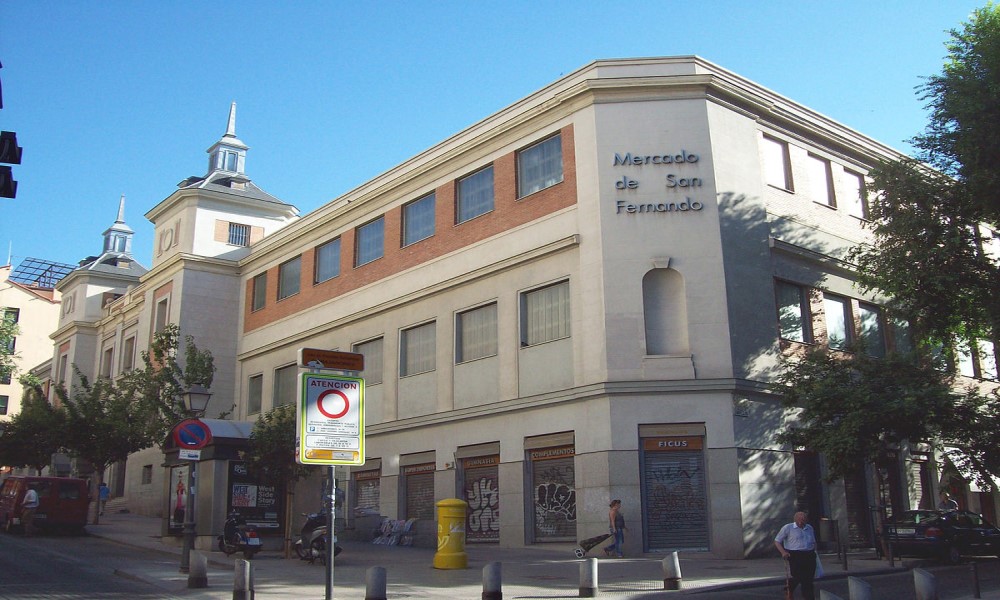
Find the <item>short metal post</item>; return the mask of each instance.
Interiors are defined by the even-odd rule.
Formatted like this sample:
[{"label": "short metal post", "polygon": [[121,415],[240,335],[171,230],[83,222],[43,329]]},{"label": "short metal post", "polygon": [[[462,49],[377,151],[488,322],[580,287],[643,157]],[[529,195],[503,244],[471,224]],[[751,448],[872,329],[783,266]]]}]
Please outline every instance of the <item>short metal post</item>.
[{"label": "short metal post", "polygon": [[190,558],[187,588],[208,588],[208,559],[206,555],[199,551],[192,551]]},{"label": "short metal post", "polygon": [[675,551],[667,555],[662,561],[664,590],[680,590],[681,586],[682,576],[679,561],[678,553]]},{"label": "short metal post", "polygon": [[850,600],[872,600],[872,588],[870,584],[859,578],[851,576],[853,577],[848,577],[849,589],[849,596]]},{"label": "short metal post", "polygon": [[366,570],[366,591],[365,600],[386,600],[386,571],[383,567],[375,566]]},{"label": "short metal post", "polygon": [[918,568],[913,568],[913,572],[915,591],[915,596],[917,600],[939,600],[938,589],[936,578],[931,572]]},{"label": "short metal post", "polygon": [[591,598],[596,596],[598,589],[598,560],[595,558],[589,558],[580,563],[580,576],[579,597]]},{"label": "short metal post", "polygon": [[970,565],[973,582],[973,598],[981,598],[980,582],[978,576],[978,565],[974,560]]},{"label": "short metal post", "polygon": [[483,583],[482,600],[502,600],[503,597],[502,590],[501,562],[490,562],[483,569]]},{"label": "short metal post", "polygon": [[233,600],[254,600],[254,586],[252,565],[251,561],[240,559],[236,559],[235,564],[233,595]]}]

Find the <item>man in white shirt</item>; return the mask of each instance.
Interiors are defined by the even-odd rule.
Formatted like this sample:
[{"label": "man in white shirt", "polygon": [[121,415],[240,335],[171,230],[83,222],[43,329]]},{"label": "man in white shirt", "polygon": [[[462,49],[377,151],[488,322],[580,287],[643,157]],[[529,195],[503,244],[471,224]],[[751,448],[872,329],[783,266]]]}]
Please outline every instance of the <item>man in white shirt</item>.
[{"label": "man in white shirt", "polygon": [[813,582],[816,565],[816,540],[812,526],[806,522],[807,516],[805,512],[796,512],[793,522],[783,526],[774,540],[774,544],[784,559],[789,561],[790,577],[788,584],[788,597],[792,598],[796,587],[801,583],[804,600],[814,600],[814,591]]},{"label": "man in white shirt", "polygon": [[25,494],[22,504],[21,520],[25,536],[31,536],[34,532],[34,525],[33,527],[34,516],[39,504],[39,498],[35,489],[29,486]]}]

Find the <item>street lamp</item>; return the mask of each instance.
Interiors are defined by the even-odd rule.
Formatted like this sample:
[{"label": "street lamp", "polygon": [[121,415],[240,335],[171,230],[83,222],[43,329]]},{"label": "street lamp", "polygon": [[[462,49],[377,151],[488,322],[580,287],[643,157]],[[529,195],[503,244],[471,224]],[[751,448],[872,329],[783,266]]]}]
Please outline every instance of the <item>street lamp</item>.
[{"label": "street lamp", "polygon": [[[197,462],[192,460],[188,465],[186,497],[185,502],[185,521],[183,527],[183,542],[181,560],[179,572],[184,573],[190,573],[190,553],[193,547],[196,534],[194,518],[193,493],[195,478],[194,472]],[[197,418],[204,415],[212,394],[203,385],[195,384],[180,393],[188,417]]]}]

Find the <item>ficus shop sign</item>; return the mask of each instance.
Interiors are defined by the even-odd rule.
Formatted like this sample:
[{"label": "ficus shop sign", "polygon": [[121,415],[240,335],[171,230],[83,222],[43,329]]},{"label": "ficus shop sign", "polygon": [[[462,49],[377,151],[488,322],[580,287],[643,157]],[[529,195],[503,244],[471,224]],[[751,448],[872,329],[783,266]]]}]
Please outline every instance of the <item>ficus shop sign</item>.
[{"label": "ficus shop sign", "polygon": [[[699,177],[682,176],[675,173],[667,173],[664,178],[664,185],[668,193],[684,193],[684,199],[666,199],[661,202],[633,202],[616,198],[616,214],[635,214],[701,211],[704,207],[703,203],[693,199],[685,194],[703,186],[703,179]],[[614,167],[654,165],[663,166],[678,166],[697,165],[700,157],[696,154],[688,153],[682,149],[679,153],[643,155],[628,152],[624,154],[614,153]],[[624,174],[621,178],[615,181],[616,193],[638,190],[640,184],[638,180],[632,178]]]}]

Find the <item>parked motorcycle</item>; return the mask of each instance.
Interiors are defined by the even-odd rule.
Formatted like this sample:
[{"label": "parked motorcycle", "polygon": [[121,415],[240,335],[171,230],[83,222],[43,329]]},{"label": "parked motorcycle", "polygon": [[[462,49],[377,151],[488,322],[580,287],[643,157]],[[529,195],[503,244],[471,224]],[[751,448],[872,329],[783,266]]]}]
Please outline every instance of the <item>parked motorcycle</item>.
[{"label": "parked motorcycle", "polygon": [[[328,541],[327,517],[325,512],[303,514],[306,520],[302,527],[299,538],[294,544],[297,555],[303,560],[309,560],[311,564],[318,559],[325,564]],[[335,534],[333,538],[334,546],[334,556],[338,556],[342,549],[337,543]]]},{"label": "parked motorcycle", "polygon": [[244,518],[236,511],[231,511],[227,517],[224,527],[224,533],[218,537],[218,548],[227,555],[231,555],[241,551],[247,560],[252,559],[254,555],[262,549],[262,542],[255,527],[247,524]]}]

